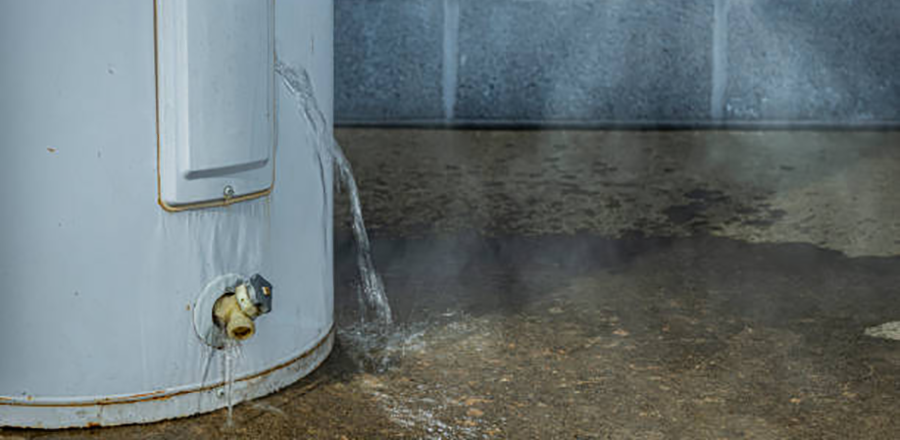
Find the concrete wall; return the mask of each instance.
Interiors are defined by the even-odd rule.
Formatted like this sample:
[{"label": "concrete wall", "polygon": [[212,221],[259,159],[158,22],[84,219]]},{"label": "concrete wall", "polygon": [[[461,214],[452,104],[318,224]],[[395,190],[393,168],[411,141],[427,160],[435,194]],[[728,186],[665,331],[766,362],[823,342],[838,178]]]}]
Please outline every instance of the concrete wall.
[{"label": "concrete wall", "polygon": [[339,123],[550,123],[668,125],[755,124],[900,125],[900,0],[341,0],[335,0],[336,116]]}]

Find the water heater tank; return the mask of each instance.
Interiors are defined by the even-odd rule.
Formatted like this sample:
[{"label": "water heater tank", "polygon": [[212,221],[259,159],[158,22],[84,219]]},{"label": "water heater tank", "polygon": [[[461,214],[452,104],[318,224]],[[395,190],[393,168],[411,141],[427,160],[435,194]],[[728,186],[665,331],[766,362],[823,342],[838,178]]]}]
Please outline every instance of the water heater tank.
[{"label": "water heater tank", "polygon": [[270,393],[305,376],[325,359],[333,343],[333,309],[330,169],[321,179],[309,128],[302,123],[274,71],[275,59],[308,70],[324,115],[331,116],[333,7],[331,0],[32,0],[0,2],[0,164],[6,167],[0,175],[0,335],[0,426],[55,428],[149,422],[214,410],[226,406],[222,319],[213,314],[220,298],[237,298],[232,307],[255,309],[252,331],[237,326],[234,335],[243,338],[242,355],[236,364],[233,400],[237,402]]}]

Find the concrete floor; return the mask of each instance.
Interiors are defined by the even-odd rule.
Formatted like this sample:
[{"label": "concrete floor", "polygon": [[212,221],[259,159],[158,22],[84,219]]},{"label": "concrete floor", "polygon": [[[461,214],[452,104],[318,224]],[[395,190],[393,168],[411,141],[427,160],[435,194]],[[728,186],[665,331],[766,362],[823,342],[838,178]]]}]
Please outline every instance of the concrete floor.
[{"label": "concrete floor", "polygon": [[391,334],[363,338],[355,326],[353,247],[345,229],[336,236],[338,345],[328,362],[308,378],[279,393],[235,408],[235,428],[225,428],[225,411],[146,426],[55,432],[0,430],[0,438],[393,438],[760,439],[895,438],[900,429],[900,342],[864,336],[865,328],[900,318],[900,151],[900,133],[794,132],[672,132],[341,130],[338,135],[356,169],[375,254],[399,323]]}]

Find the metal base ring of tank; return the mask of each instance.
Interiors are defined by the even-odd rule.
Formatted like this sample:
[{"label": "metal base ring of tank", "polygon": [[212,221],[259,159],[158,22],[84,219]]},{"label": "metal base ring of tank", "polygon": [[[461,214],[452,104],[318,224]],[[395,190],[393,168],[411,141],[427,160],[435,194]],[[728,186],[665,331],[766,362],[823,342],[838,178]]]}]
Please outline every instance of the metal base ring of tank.
[{"label": "metal base ring of tank", "polygon": [[[101,400],[80,402],[26,401],[0,400],[0,406],[4,406],[4,426],[26,426],[24,421],[47,420],[51,422],[34,425],[28,422],[28,427],[42,429],[112,426],[135,423],[146,423],[188,416],[217,410],[227,406],[225,383],[221,381],[214,384],[184,389],[115,397]],[[260,372],[236,378],[232,390],[234,404],[264,396],[290,385],[310,373],[323,363],[333,349],[335,332],[333,326],[309,349],[285,362]],[[53,412],[53,418],[35,417],[49,412]]]}]

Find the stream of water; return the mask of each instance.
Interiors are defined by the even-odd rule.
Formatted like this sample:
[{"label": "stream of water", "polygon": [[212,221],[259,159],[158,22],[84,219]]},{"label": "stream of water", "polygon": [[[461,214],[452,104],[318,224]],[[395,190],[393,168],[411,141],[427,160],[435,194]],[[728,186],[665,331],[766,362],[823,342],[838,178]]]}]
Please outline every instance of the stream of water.
[{"label": "stream of water", "polygon": [[[319,163],[320,176],[323,187],[323,198],[328,194],[325,184],[325,172],[328,166],[334,166],[338,173],[339,181],[346,190],[349,199],[352,222],[351,226],[357,247],[357,262],[360,278],[359,296],[360,306],[360,320],[362,324],[373,324],[386,327],[392,323],[392,314],[382,281],[375,269],[372,261],[370,244],[364,221],[356,182],[349,162],[334,137],[327,120],[318,105],[313,85],[307,71],[303,68],[290,66],[277,59],[275,69],[293,98],[298,112],[310,127],[314,135],[313,141],[315,153]],[[322,218],[323,229],[329,219]],[[323,216],[327,214],[327,210],[323,210]],[[333,239],[326,235],[325,240]]]},{"label": "stream of water", "polygon": [[234,390],[234,385],[236,377],[237,364],[242,355],[240,342],[228,339],[223,352],[223,366],[225,378],[225,397],[227,405],[227,419],[226,426],[231,427],[235,424],[233,422]]},{"label": "stream of water", "polygon": [[[371,338],[379,341],[392,325],[392,312],[386,296],[385,289],[372,261],[370,244],[364,221],[356,182],[349,162],[333,135],[327,120],[318,105],[312,83],[306,70],[286,65],[279,60],[276,64],[276,71],[293,98],[298,112],[313,131],[314,153],[317,159],[320,179],[322,186],[323,205],[321,222],[323,229],[327,231],[328,211],[325,207],[328,202],[329,193],[326,184],[326,172],[329,166],[335,167],[342,187],[347,190],[352,218],[351,228],[357,245],[357,261],[360,278],[358,293],[360,308],[360,326],[348,330],[354,339],[365,340]],[[242,356],[240,343],[228,339],[223,352],[224,394],[227,404],[227,426],[233,426],[234,383],[236,378],[237,361]],[[325,234],[323,243],[326,255],[331,237]],[[368,348],[370,342],[359,346]]]}]

